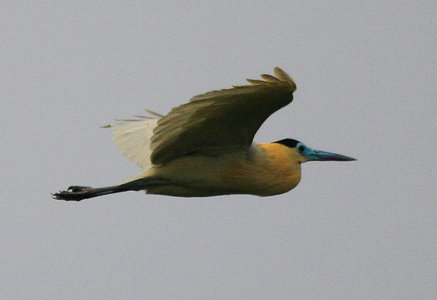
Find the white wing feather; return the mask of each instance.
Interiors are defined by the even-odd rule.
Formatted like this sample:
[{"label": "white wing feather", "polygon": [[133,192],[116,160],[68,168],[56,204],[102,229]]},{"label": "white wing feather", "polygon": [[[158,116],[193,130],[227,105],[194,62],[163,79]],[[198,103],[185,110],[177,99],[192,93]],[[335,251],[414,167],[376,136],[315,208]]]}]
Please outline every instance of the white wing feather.
[{"label": "white wing feather", "polygon": [[152,152],[150,148],[150,140],[153,134],[153,130],[157,125],[158,118],[140,117],[142,119],[122,120],[118,123],[105,126],[103,127],[109,127],[113,128],[113,136],[112,140],[121,151],[123,155],[127,157],[131,161],[135,163],[145,170],[151,167],[150,157]]}]

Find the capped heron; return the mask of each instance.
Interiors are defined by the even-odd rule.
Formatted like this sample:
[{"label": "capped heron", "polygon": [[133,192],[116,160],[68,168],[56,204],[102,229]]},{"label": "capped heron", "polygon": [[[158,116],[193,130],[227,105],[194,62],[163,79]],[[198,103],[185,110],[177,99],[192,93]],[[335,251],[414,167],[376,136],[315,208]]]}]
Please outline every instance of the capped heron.
[{"label": "capped heron", "polygon": [[301,178],[301,163],[309,161],[351,161],[356,159],[347,156],[313,149],[294,139],[285,139],[270,143],[260,144],[253,142],[254,135],[265,120],[273,113],[291,102],[296,85],[293,79],[285,72],[279,68],[274,68],[275,76],[263,74],[261,80],[248,79],[249,85],[237,86],[228,89],[218,90],[195,96],[187,103],[173,108],[165,117],[149,111],[150,116],[124,121],[104,127],[113,127],[113,140],[127,158],[141,167],[142,173],[118,185],[99,188],[94,188],[87,186],[71,186],[66,190],[53,194],[54,199],[78,201],[85,199],[119,192],[144,190],[151,194],[187,197],[198,197],[231,194],[251,194],[261,196],[270,196],[288,192],[298,184]]}]

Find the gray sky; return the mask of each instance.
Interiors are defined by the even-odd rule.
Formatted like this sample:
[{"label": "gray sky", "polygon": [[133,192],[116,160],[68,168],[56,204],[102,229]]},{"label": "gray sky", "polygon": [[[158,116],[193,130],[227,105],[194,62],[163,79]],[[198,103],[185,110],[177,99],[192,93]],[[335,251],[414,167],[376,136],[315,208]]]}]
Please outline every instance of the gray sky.
[{"label": "gray sky", "polygon": [[[199,3],[192,1],[154,4],[74,1],[62,4],[11,1],[0,4],[1,183],[0,220],[0,289],[4,299],[388,299],[437,299],[437,191],[436,154],[437,2],[433,1],[328,1],[268,1]],[[111,131],[98,128],[116,118],[127,118],[147,108],[163,113],[199,93],[243,83],[245,78],[257,78],[260,73],[271,73],[274,66],[280,66],[296,80],[298,87],[293,103],[269,118],[255,138],[262,143],[288,137],[296,138],[313,147],[357,157],[357,163],[310,163],[303,165],[303,179],[297,188],[286,194],[265,198],[242,195],[184,199],[130,192],[74,203],[51,200],[50,193],[74,184],[101,186],[117,183],[140,172],[137,166],[126,160],[111,142]]]}]

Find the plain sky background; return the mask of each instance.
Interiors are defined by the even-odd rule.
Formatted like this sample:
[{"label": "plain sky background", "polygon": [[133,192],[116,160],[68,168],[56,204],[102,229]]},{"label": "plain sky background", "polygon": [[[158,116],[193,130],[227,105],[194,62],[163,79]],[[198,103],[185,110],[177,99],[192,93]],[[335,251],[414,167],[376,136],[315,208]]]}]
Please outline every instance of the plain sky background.
[{"label": "plain sky background", "polygon": [[[0,5],[1,190],[0,213],[0,299],[437,299],[437,103],[437,1],[198,1],[139,2],[135,1],[71,1],[67,2],[3,1]],[[292,76],[299,86],[293,103],[270,117],[255,137],[258,142],[268,142],[291,136],[313,147],[359,158],[358,162],[342,163],[331,162],[303,164],[303,179],[297,188],[283,195],[264,198],[242,195],[201,198],[177,198],[128,192],[76,203],[52,200],[49,194],[72,184],[99,186],[115,184],[141,171],[124,158],[111,141],[111,131],[99,128],[117,118],[127,118],[147,108],[164,114],[196,94],[244,83],[245,78],[258,78],[260,73],[270,73],[278,65]]]}]

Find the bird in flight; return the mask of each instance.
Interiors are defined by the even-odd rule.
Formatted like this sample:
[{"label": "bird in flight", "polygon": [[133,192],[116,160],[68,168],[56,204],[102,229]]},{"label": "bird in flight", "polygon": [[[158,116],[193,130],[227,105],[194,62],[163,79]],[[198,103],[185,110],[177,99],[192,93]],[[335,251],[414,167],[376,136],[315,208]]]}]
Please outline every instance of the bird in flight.
[{"label": "bird in flight", "polygon": [[296,187],[301,178],[301,164],[308,161],[354,161],[354,158],[334,153],[316,150],[296,140],[287,138],[271,143],[253,143],[254,136],[264,121],[274,112],[292,102],[296,85],[293,79],[280,68],[274,68],[275,76],[263,74],[260,80],[248,79],[249,85],[237,86],[227,89],[212,91],[192,97],[188,103],[175,107],[165,116],[149,111],[149,117],[140,116],[132,120],[123,120],[118,123],[105,126],[113,129],[113,140],[127,158],[141,167],[142,173],[118,185],[96,188],[85,186],[71,186],[66,190],[52,194],[53,198],[61,200],[74,201],[120,192],[145,190],[148,194],[155,194],[185,197],[199,197],[232,194],[249,194],[261,196],[270,196],[285,193]]}]

